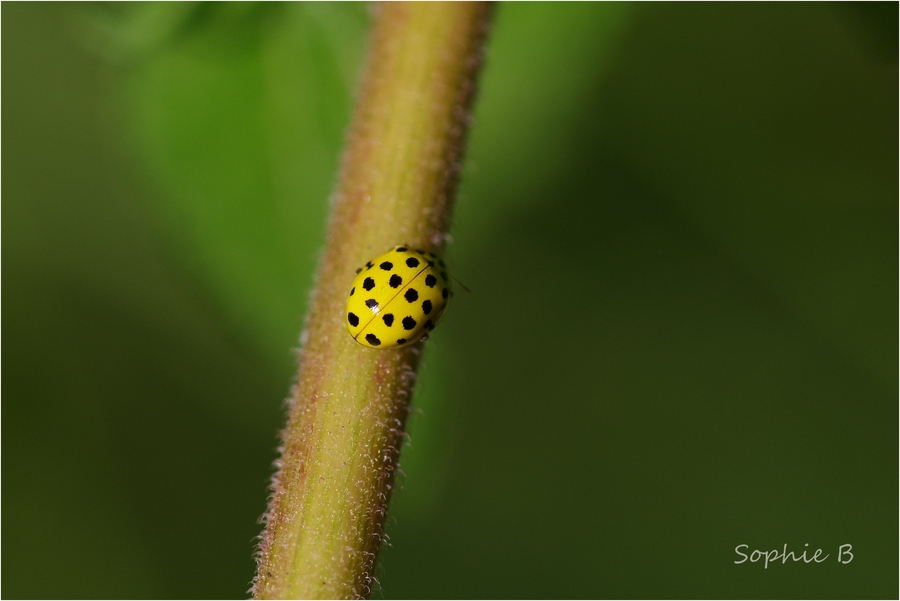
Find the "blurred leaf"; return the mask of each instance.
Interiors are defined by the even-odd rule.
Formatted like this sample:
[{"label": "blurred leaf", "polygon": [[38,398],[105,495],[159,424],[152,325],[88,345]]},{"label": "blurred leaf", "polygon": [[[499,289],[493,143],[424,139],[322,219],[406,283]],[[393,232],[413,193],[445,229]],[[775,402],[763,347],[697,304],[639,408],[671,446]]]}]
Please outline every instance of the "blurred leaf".
[{"label": "blurred leaf", "polygon": [[283,350],[294,345],[305,308],[305,295],[324,230],[328,195],[336,172],[343,130],[349,119],[349,103],[362,50],[366,23],[364,8],[354,4],[288,4],[236,14],[214,13],[201,27],[135,69],[126,88],[133,117],[129,121],[137,145],[166,204],[172,232],[177,232],[194,274],[208,283],[212,300],[251,346],[281,367],[289,359]]},{"label": "blurred leaf", "polygon": [[110,61],[121,62],[145,56],[160,48],[189,23],[191,19],[201,13],[201,4],[196,2],[93,2],[76,4],[68,9],[69,22],[75,37],[87,48]]}]

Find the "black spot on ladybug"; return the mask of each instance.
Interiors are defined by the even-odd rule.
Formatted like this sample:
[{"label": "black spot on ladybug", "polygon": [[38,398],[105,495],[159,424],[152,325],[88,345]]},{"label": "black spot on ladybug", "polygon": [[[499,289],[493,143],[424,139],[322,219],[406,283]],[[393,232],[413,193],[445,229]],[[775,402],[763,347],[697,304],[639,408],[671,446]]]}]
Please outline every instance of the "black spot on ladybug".
[{"label": "black spot on ladybug", "polygon": [[437,278],[432,274],[428,274],[425,279],[425,283],[428,287],[433,288],[437,282]]},{"label": "black spot on ladybug", "polygon": [[433,267],[434,265],[434,261],[429,261],[427,262],[429,267]]},{"label": "black spot on ladybug", "polygon": [[358,326],[359,322],[359,318],[355,314],[351,312],[352,313],[348,313],[348,321],[350,325],[354,327]]},{"label": "black spot on ladybug", "polygon": [[394,321],[394,315],[389,313],[384,315],[383,316],[382,318],[386,326],[391,327]]},{"label": "black spot on ladybug", "polygon": [[449,290],[446,288],[444,288],[442,292],[442,296],[445,300],[447,298],[449,294]]},{"label": "black spot on ladybug", "polygon": [[423,255],[425,254],[425,251],[420,249],[416,249],[416,252]]},{"label": "black spot on ladybug", "polygon": [[375,335],[370,333],[365,336],[366,341],[370,344],[374,346],[378,346],[382,343],[381,342]]},{"label": "black spot on ladybug", "polygon": [[408,249],[405,247],[399,247],[395,250],[398,252],[407,252]]},{"label": "black spot on ladybug", "polygon": [[356,274],[357,274],[361,273],[362,269],[363,268],[357,268],[356,270]]},{"label": "black spot on ladybug", "polygon": [[431,319],[430,319],[425,323],[424,328],[430,331],[431,330],[434,328],[434,325]]},{"label": "black spot on ladybug", "polygon": [[408,288],[403,297],[410,303],[415,302],[419,296],[417,291],[412,288]]},{"label": "black spot on ladybug", "polygon": [[402,324],[405,330],[411,330],[416,327],[417,323],[411,316],[407,316],[402,320]]},{"label": "black spot on ladybug", "polygon": [[374,265],[372,262],[367,262],[366,265],[367,270],[368,270],[375,266]]},{"label": "black spot on ladybug", "polygon": [[355,287],[353,287],[350,292],[349,296],[353,296],[355,292]]},{"label": "black spot on ladybug", "polygon": [[386,262],[382,262],[379,266],[382,270],[389,271],[393,268],[393,264],[388,261],[384,261]]},{"label": "black spot on ladybug", "polygon": [[402,283],[403,281],[402,277],[396,274],[395,274],[390,277],[389,283],[390,287],[395,288],[399,287]]},{"label": "black spot on ladybug", "polygon": [[422,308],[424,313],[427,315],[431,312],[433,307],[431,301],[429,300],[425,300],[422,304]]},{"label": "black spot on ladybug", "polygon": [[449,278],[447,278],[447,273],[444,271],[441,272],[441,276],[445,281]]},{"label": "black spot on ladybug", "polygon": [[370,277],[366,277],[363,283],[363,288],[367,291],[371,291],[375,286],[375,284],[374,280]]},{"label": "black spot on ladybug", "polygon": [[413,257],[411,257],[406,260],[406,265],[411,268],[415,268],[420,264],[419,260]]},{"label": "black spot on ladybug", "polygon": [[365,303],[368,308],[373,309],[373,310],[378,308],[379,304],[375,299],[369,299],[365,301]]},{"label": "black spot on ladybug", "polygon": [[404,344],[407,340],[408,339],[402,338],[401,338],[397,340],[397,344]]}]

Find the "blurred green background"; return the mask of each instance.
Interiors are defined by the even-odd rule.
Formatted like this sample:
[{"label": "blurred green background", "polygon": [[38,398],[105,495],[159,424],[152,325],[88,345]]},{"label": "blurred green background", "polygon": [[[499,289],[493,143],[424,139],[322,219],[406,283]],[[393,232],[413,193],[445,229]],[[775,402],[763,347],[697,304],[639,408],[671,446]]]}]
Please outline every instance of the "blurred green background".
[{"label": "blurred green background", "polygon": [[[496,15],[447,260],[467,287],[429,343],[402,465],[405,474],[392,506],[375,598],[578,598],[583,597],[896,598],[898,588],[898,123],[897,4],[502,4]],[[2,4],[2,370],[2,597],[241,598],[254,574],[252,556],[301,327],[370,19],[361,4]],[[734,565],[736,545],[768,550],[823,548],[831,557],[823,564]],[[836,562],[841,544],[853,544],[853,563]]]}]

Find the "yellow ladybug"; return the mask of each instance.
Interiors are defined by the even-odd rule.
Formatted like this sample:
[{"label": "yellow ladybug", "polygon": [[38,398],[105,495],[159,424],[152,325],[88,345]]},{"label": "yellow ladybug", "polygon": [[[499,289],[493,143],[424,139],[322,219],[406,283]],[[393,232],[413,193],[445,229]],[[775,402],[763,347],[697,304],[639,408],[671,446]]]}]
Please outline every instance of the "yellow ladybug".
[{"label": "yellow ladybug", "polygon": [[403,347],[424,339],[437,324],[446,310],[451,292],[444,262],[433,253],[397,246],[388,252],[366,263],[364,267],[359,268],[348,297],[347,310],[347,326],[350,334],[358,343],[371,348],[387,349]]}]

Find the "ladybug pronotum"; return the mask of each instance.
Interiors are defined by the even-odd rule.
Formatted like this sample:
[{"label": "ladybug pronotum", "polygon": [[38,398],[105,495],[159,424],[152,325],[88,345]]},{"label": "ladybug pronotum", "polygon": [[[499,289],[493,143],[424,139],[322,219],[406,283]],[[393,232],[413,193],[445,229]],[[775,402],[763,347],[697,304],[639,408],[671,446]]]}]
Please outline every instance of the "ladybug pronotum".
[{"label": "ladybug pronotum", "polygon": [[388,252],[368,262],[358,270],[348,297],[346,316],[347,327],[354,340],[366,347],[383,349],[400,348],[424,339],[437,324],[446,310],[451,292],[445,265],[434,253],[397,246]]}]

